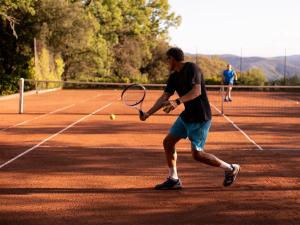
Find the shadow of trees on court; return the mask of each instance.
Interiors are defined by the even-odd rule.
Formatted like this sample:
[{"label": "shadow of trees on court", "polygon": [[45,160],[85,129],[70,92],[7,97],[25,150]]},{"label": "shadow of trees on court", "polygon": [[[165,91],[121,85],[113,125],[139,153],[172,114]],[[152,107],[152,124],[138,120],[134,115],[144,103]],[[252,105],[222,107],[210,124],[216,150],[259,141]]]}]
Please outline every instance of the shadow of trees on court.
[{"label": "shadow of trees on court", "polygon": [[[297,224],[300,218],[297,199],[300,189],[299,185],[290,181],[299,181],[300,161],[300,152],[296,151],[278,152],[269,151],[215,150],[210,152],[227,161],[240,163],[242,169],[234,186],[227,188],[222,188],[223,171],[218,168],[209,167],[193,161],[189,150],[178,150],[178,171],[185,188],[180,191],[166,191],[162,192],[153,190],[155,184],[164,180],[167,173],[163,150],[147,148],[130,148],[121,144],[112,149],[111,146],[96,148],[73,146],[65,146],[61,143],[51,141],[51,147],[38,148],[1,170],[1,178],[4,182],[5,176],[14,174],[15,179],[27,180],[27,184],[17,186],[0,184],[0,197],[2,204],[0,212],[0,223],[8,225],[15,224],[71,224],[148,225],[152,224],[173,225],[180,224],[197,225],[201,224],[210,225],[235,225],[245,224],[249,225],[268,224],[276,225],[289,224]],[[55,178],[56,182],[55,186],[49,181],[43,177]],[[102,184],[103,179],[111,179],[113,182]],[[35,183],[39,179],[43,179],[43,183]],[[60,206],[58,211],[52,208]],[[14,204],[23,205],[16,208]]]},{"label": "shadow of trees on court", "polygon": [[[170,126],[169,124],[157,123],[149,123],[135,122],[131,122],[112,120],[107,119],[106,121],[100,120],[97,122],[89,122],[79,123],[64,132],[64,133],[81,134],[103,134],[130,133],[128,132],[135,133],[146,133],[144,132],[153,133],[166,133]],[[11,129],[4,131],[11,134],[24,134],[28,135],[33,134],[50,134],[48,135],[54,134],[67,127],[70,123],[63,124],[59,125],[55,125],[55,123],[49,123],[49,125],[43,125],[36,127],[19,127]]]},{"label": "shadow of trees on court", "polygon": [[[152,224],[175,225],[183,224],[196,225],[202,224],[209,225],[236,225],[245,224],[249,225],[268,224],[278,225],[287,224],[297,224],[300,218],[298,211],[299,207],[296,200],[288,197],[285,191],[294,192],[300,190],[295,188],[288,189],[270,188],[263,186],[259,186],[255,189],[250,189],[246,187],[232,188],[227,189],[208,186],[207,187],[191,188],[187,188],[181,191],[168,191],[160,192],[145,188],[129,188],[115,190],[111,189],[93,188],[22,188],[0,189],[1,195],[13,195],[18,199],[20,195],[23,205],[22,210],[14,211],[0,211],[0,220],[1,224],[35,224],[39,223],[48,224],[99,224],[116,225],[120,224],[131,225],[148,225]],[[66,203],[77,206],[72,208],[67,206],[63,207],[59,210],[50,210],[53,203],[58,203],[62,206]],[[24,194],[32,197],[30,198],[23,198]],[[36,202],[40,202],[38,207],[34,207]],[[276,195],[279,191],[282,195]],[[47,210],[47,214],[43,213]]]},{"label": "shadow of trees on court", "polygon": [[[4,172],[11,171],[22,174],[52,174],[56,175],[65,174],[77,175],[114,176],[127,176],[132,177],[150,175],[156,176],[167,175],[167,170],[163,148],[160,149],[148,147],[132,148],[120,145],[113,148],[111,146],[93,147],[63,146],[63,144],[51,142],[51,146],[44,148],[38,148],[29,153],[30,155],[22,157],[15,162],[0,170]],[[262,151],[224,150],[208,150],[208,152],[214,154],[225,161],[232,163],[240,163],[242,167],[246,167],[241,176],[246,178],[269,177],[283,177],[300,178],[297,174],[300,170],[300,151]],[[178,172],[184,176],[188,177],[192,174],[197,180],[195,185],[201,186],[200,180],[208,182],[204,185],[211,185],[209,182],[217,178],[220,184],[223,178],[223,173],[219,168],[209,167],[195,161],[192,158],[190,150],[186,149],[178,149]],[[194,182],[191,176],[189,182]]]},{"label": "shadow of trees on court", "polygon": [[228,106],[224,108],[224,111],[225,115],[229,116],[248,117],[281,117],[296,118],[300,118],[300,107],[259,107],[255,108],[247,107],[228,107]]},{"label": "shadow of trees on court", "polygon": [[[89,122],[79,123],[72,127],[63,133],[94,134],[103,134],[125,133],[129,132],[136,133],[167,133],[169,129],[172,125],[176,118],[168,123],[142,122],[139,121],[135,122],[129,122],[122,120],[109,120],[107,117],[107,120],[101,120],[94,122]],[[296,135],[300,134],[300,127],[298,123],[290,124],[280,124],[280,120],[276,125],[274,122],[270,122],[242,123],[238,122],[237,125],[247,132],[271,133],[275,135]],[[34,127],[28,127],[24,126],[20,127],[12,128],[5,131],[6,133],[17,134],[52,134],[57,132],[63,129],[71,123],[65,122],[65,124],[57,125],[52,121],[47,125],[42,125]],[[210,130],[212,132],[224,132],[228,131],[232,132],[237,130],[230,124],[227,124],[222,126],[217,123],[213,121],[212,126]]]}]

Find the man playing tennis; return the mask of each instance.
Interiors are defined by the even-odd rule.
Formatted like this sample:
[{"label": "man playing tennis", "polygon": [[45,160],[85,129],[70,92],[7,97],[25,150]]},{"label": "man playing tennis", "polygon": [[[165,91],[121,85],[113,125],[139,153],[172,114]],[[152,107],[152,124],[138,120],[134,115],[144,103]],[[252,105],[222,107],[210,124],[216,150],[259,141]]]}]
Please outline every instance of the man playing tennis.
[{"label": "man playing tennis", "polygon": [[230,101],[231,103],[232,99],[231,96],[231,92],[233,87],[234,81],[238,80],[237,79],[237,75],[235,71],[233,70],[231,65],[229,64],[227,65],[227,69],[223,71],[223,80],[222,78],[223,84],[227,85],[227,89],[226,94],[224,100],[226,102]]},{"label": "man playing tennis", "polygon": [[[184,62],[184,54],[182,50],[178,48],[170,48],[167,52],[168,62],[171,73],[167,82],[167,85],[162,95],[149,110],[139,117],[143,121],[163,107],[165,112],[170,112],[183,102],[185,109],[177,119],[171,128],[168,135],[164,139],[163,144],[169,170],[169,176],[166,181],[154,187],[158,190],[181,189],[182,185],[177,173],[176,163],[177,159],[177,154],[175,148],[176,143],[181,139],[188,137],[191,142],[192,155],[195,160],[208,165],[222,168],[225,172],[225,178],[223,184],[225,186],[231,185],[235,180],[240,168],[239,164],[229,164],[219,159],[214,155],[204,152],[204,147],[210,126],[211,126],[211,111],[206,92],[203,75],[200,69],[196,64],[189,62]],[[168,100],[175,93],[175,90],[180,97],[175,100]]]}]

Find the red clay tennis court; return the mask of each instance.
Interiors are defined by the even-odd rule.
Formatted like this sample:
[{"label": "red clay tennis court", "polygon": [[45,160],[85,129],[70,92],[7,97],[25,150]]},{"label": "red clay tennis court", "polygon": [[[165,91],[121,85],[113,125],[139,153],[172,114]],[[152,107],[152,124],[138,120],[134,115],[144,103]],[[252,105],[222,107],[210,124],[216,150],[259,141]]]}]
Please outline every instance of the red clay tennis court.
[{"label": "red clay tennis court", "polygon": [[[139,121],[136,110],[124,106],[120,100],[120,90],[59,90],[50,92],[25,96],[24,114],[18,114],[18,98],[4,99],[0,100],[0,225],[21,224],[112,224],[157,224],[161,225],[182,224],[228,225],[237,224],[258,225],[262,224],[285,225],[300,224],[300,194],[300,117],[299,92],[288,95],[284,93],[272,98],[263,93],[246,95],[243,91],[234,91],[234,102],[224,104],[225,116],[220,115],[220,97],[217,92],[209,92],[213,113],[213,122],[205,150],[229,162],[238,162],[241,166],[241,171],[235,184],[227,189],[222,186],[224,171],[200,164],[192,160],[188,141],[181,141],[178,146],[178,172],[185,188],[180,191],[154,191],[153,186],[166,178],[167,170],[162,147],[162,141],[170,126],[182,109],[178,109],[169,115],[160,112],[145,122]],[[143,108],[148,109],[162,92],[150,90],[147,94]],[[116,114],[116,120],[109,120],[109,114]],[[262,100],[265,107],[255,107]],[[275,109],[280,108],[280,113]]]}]

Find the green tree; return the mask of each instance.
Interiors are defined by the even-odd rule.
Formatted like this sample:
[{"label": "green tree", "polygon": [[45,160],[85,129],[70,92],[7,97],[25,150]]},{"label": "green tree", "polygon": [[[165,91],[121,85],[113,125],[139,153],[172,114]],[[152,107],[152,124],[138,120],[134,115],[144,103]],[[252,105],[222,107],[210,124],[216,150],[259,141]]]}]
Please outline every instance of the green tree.
[{"label": "green tree", "polygon": [[295,74],[294,76],[289,77],[285,79],[283,78],[275,80],[271,82],[274,85],[300,85],[300,75]]},{"label": "green tree", "polygon": [[39,39],[43,40],[46,44],[53,52],[61,54],[65,64],[65,69],[63,75],[63,80],[72,79],[87,79],[87,77],[93,77],[105,71],[106,62],[108,57],[107,50],[107,44],[104,38],[98,34],[100,27],[96,19],[92,14],[85,11],[81,3],[70,3],[64,0],[44,0],[38,3],[37,16],[40,29],[45,31],[40,33]]},{"label": "green tree", "polygon": [[206,83],[209,84],[221,84],[223,71],[228,63],[217,56],[207,56],[199,55],[201,56],[191,55],[193,56],[188,56],[187,59],[194,62],[198,64],[202,71],[204,75]]},{"label": "green tree", "polygon": [[169,45],[166,41],[162,39],[162,40],[158,41],[156,46],[154,46],[151,50],[151,58],[148,62],[148,63],[144,64],[142,68],[141,67],[141,72],[148,75],[148,78],[151,83],[165,83],[167,79],[169,74],[169,70],[168,66],[166,62],[166,53],[170,46]]},{"label": "green tree", "polygon": [[[44,71],[43,76],[48,79],[56,79],[63,69],[62,79],[95,80],[121,80],[132,81],[137,79],[148,82],[148,77],[151,81],[158,82],[164,79],[168,69],[163,62],[168,39],[168,29],[172,26],[179,26],[181,18],[170,11],[168,0],[91,0],[40,0],[1,0],[0,9],[0,64],[1,94],[5,90],[12,92],[16,90],[16,81],[21,77],[27,78],[35,76],[36,78],[41,76],[38,72]],[[40,43],[38,47],[39,67],[34,69],[34,54],[33,41],[35,37]]]},{"label": "green tree", "polygon": [[295,74],[295,75],[288,78],[287,81],[287,85],[300,85],[300,75]]},{"label": "green tree", "polygon": [[[100,26],[99,32],[109,44],[108,52],[112,57],[112,63],[111,74],[118,77],[125,76],[129,78],[130,76],[135,77],[142,71],[148,73],[143,68],[152,63],[152,53],[162,39],[166,40],[168,30],[170,26],[178,26],[180,22],[180,17],[169,11],[170,7],[167,0],[146,1],[142,0],[131,0],[125,1],[117,0],[115,1],[103,0],[101,1],[93,1],[89,6],[89,11],[96,17],[99,22]],[[136,62],[134,64],[131,59],[127,59],[129,51]],[[136,52],[132,52],[132,46],[136,46]],[[129,67],[132,74],[129,73]],[[119,52],[121,48],[123,52]]]},{"label": "green tree", "polygon": [[13,33],[15,37],[17,37],[17,33],[15,29],[15,25],[19,23],[19,21],[21,21],[19,17],[19,13],[20,11],[25,12],[29,12],[30,14],[34,14],[34,10],[33,5],[36,0],[17,0],[19,1],[11,0],[1,0],[0,9],[0,17],[5,23],[8,22]]},{"label": "green tree", "polygon": [[[29,68],[31,59],[33,54],[32,48],[33,44],[33,35],[36,31],[33,27],[32,15],[34,14],[33,6],[32,5],[34,1],[11,1],[7,0],[1,2],[0,7],[0,56],[0,94],[7,94],[14,93],[17,89],[17,82],[20,77],[27,78],[31,76]],[[9,19],[13,18],[13,20]]]},{"label": "green tree", "polygon": [[267,82],[267,80],[264,72],[261,70],[257,68],[252,68],[245,72],[243,72],[240,78],[240,83],[246,85],[255,85],[262,86],[266,84]]}]

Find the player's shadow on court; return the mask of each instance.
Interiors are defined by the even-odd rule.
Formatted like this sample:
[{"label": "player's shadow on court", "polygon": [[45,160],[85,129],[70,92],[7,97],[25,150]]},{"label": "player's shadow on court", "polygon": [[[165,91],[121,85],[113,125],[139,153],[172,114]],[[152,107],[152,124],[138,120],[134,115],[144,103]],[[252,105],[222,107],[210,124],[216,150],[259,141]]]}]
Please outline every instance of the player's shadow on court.
[{"label": "player's shadow on court", "polygon": [[242,186],[226,188],[213,186],[214,187],[185,187],[180,190],[166,190],[156,191],[153,187],[145,188],[0,188],[0,195],[18,195],[41,194],[100,194],[105,193],[124,194],[128,193],[129,194],[161,194],[159,193],[165,194],[169,193],[170,194],[175,193],[179,194],[182,193],[205,192],[224,192],[229,191],[227,192],[236,191],[242,192],[257,191],[299,191],[300,187],[273,187],[254,185],[253,186],[249,185],[244,185],[246,186]]}]

